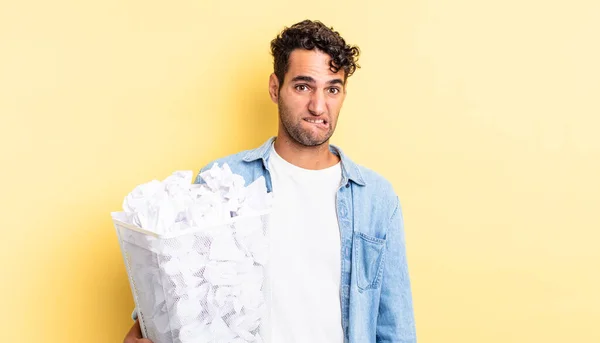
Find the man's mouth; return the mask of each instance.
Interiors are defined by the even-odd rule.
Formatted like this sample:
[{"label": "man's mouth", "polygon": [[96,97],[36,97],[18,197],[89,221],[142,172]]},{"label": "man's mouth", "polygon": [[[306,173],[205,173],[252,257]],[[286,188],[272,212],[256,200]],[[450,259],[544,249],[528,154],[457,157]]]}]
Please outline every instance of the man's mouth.
[{"label": "man's mouth", "polygon": [[304,118],[304,122],[305,121],[309,123],[314,124],[319,127],[326,128],[328,123],[327,121],[323,119],[309,118]]}]

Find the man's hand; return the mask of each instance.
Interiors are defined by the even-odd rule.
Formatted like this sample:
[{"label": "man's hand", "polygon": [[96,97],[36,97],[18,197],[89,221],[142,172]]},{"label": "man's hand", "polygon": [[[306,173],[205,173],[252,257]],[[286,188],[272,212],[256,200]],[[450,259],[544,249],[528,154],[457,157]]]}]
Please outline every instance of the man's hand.
[{"label": "man's hand", "polygon": [[146,339],[142,338],[141,328],[140,327],[139,320],[136,320],[134,324],[124,339],[123,343],[151,343],[153,342],[148,339]]}]

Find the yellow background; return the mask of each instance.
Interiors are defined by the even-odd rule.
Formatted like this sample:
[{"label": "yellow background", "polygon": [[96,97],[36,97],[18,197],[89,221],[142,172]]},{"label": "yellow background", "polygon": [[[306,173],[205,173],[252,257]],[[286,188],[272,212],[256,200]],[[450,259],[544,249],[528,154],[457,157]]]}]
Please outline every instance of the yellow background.
[{"label": "yellow background", "polygon": [[276,109],[267,96],[267,80],[272,67],[268,43],[282,27],[306,18],[319,19],[339,30],[348,41],[362,47],[361,69],[350,79],[348,95],[334,141],[356,161],[378,171],[392,181],[403,202],[419,342],[495,343],[500,342],[600,342],[600,177],[600,26],[598,1],[480,1],[472,0],[368,1],[146,1],[2,0],[0,6],[1,222],[0,341],[5,342],[120,342],[131,323],[132,298],[109,212],[120,209],[123,197],[139,183],[166,176],[175,170],[197,170],[211,159],[258,145],[276,131]]}]

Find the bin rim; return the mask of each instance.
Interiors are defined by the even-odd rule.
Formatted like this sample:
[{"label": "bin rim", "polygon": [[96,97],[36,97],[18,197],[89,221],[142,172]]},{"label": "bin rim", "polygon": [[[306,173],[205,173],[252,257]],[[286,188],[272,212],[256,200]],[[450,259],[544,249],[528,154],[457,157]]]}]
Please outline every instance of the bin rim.
[{"label": "bin rim", "polygon": [[261,217],[271,213],[273,209],[268,209],[266,210],[258,211],[251,214],[238,216],[213,224],[202,226],[197,226],[193,227],[173,233],[160,234],[137,226],[126,222],[120,219],[127,213],[124,211],[119,211],[111,212],[111,216],[115,224],[124,228],[161,239],[166,239],[173,238],[193,233],[205,231],[218,226],[227,225],[232,224],[242,219],[248,218]]}]

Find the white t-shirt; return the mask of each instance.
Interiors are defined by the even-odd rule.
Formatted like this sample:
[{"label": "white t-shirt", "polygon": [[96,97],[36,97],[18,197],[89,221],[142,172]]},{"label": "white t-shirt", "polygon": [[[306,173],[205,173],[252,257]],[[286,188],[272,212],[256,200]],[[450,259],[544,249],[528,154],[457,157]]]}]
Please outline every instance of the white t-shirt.
[{"label": "white t-shirt", "polygon": [[269,162],[269,168],[272,180],[274,203],[269,227],[271,256],[267,272],[269,283],[271,314],[271,343],[343,343],[343,334],[341,322],[340,287],[341,272],[340,235],[336,212],[336,195],[341,183],[341,164],[320,170],[309,170],[298,167],[284,160],[272,147]]}]

